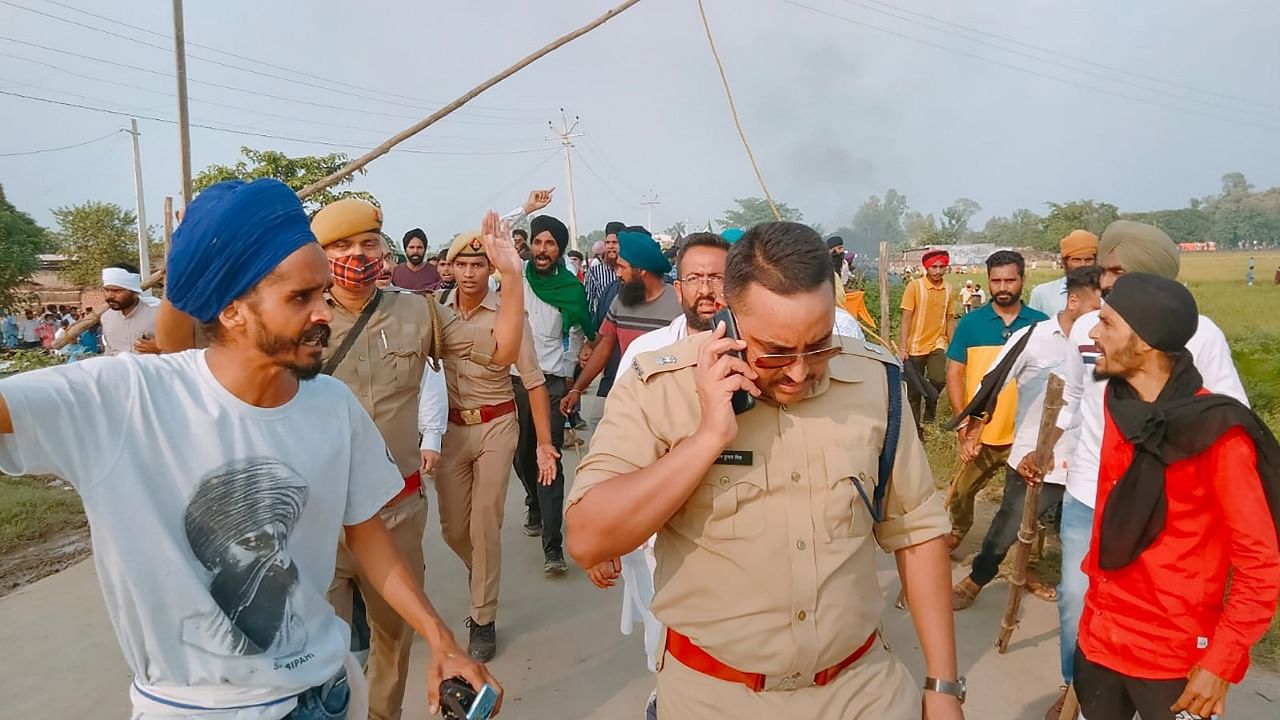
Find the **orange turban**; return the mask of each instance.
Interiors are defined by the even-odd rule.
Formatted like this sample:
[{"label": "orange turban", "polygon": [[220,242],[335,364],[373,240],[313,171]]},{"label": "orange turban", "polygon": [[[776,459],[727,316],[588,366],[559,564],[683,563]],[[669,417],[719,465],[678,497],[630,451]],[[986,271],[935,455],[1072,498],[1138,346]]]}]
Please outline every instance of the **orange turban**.
[{"label": "orange turban", "polygon": [[1067,258],[1083,256],[1097,256],[1099,240],[1095,234],[1083,229],[1076,229],[1060,240],[1060,252],[1062,257]]}]

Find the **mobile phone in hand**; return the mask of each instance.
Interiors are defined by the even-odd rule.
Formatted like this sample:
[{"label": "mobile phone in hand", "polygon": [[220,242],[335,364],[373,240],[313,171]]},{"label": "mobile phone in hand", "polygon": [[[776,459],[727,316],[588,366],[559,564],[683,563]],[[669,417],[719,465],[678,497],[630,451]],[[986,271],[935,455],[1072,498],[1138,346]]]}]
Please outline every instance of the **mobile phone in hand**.
[{"label": "mobile phone in hand", "polygon": [[489,720],[498,698],[497,692],[491,686],[486,683],[480,689],[466,716],[466,720]]},{"label": "mobile phone in hand", "polygon": [[[735,318],[730,309],[726,307],[721,309],[713,316],[712,323],[713,329],[724,321],[726,329],[724,337],[736,340],[741,340],[737,327]],[[740,415],[755,407],[755,397],[745,390],[738,390],[733,393],[731,402],[735,415]],[[734,356],[745,361],[745,356],[742,351],[731,351]]]}]

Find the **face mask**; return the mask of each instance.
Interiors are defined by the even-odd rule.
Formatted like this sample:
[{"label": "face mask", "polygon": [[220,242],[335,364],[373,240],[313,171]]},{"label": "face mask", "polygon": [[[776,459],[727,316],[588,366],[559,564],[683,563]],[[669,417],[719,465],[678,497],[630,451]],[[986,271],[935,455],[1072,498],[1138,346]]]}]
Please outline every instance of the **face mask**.
[{"label": "face mask", "polygon": [[382,269],[383,261],[379,258],[375,258],[364,255],[336,257],[330,259],[330,265],[335,284],[348,289],[357,290],[367,288],[373,285]]}]

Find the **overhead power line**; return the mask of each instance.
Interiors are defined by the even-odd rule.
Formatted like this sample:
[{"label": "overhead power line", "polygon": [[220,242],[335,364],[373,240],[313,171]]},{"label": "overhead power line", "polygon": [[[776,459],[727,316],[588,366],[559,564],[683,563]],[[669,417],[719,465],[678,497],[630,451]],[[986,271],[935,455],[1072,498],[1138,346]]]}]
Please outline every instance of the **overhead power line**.
[{"label": "overhead power line", "polygon": [[36,150],[0,153],[0,157],[12,157],[36,155],[67,150],[87,146],[115,136],[122,132],[122,129],[118,129],[110,133],[94,138],[73,144],[57,147],[40,149]]},{"label": "overhead power line", "polygon": [[[362,115],[385,117],[403,120],[415,120],[419,117],[402,113],[385,112],[366,108],[329,104],[255,90],[237,86],[197,79],[191,79],[190,84],[212,87],[264,98],[343,112],[357,112]],[[172,73],[62,49],[6,36],[0,34],[0,40],[10,42],[24,46],[121,68],[133,70],[172,80]],[[504,123],[492,123],[470,120],[456,120],[449,117],[448,121],[455,124],[493,127]],[[520,122],[521,125],[530,123]]]},{"label": "overhead power line", "polygon": [[[322,85],[302,79],[298,76],[317,77],[296,70],[285,68],[292,76],[280,75],[192,53],[187,53],[188,58],[225,68],[312,88],[365,100],[398,106],[419,111],[429,111],[437,108],[426,107],[421,103],[412,104],[376,96],[352,90],[343,90]],[[172,49],[171,45],[155,43],[112,31],[108,29],[52,14],[7,0],[0,0],[0,4],[5,5],[63,23],[120,39],[143,46],[171,53]],[[495,118],[495,124],[521,124],[520,122]],[[223,53],[237,58],[246,59],[243,55],[231,53]],[[281,67],[255,60],[259,64],[264,66]],[[153,33],[152,31],[130,26],[143,32]],[[154,33],[161,37],[169,37],[160,33]],[[106,17],[94,15],[102,20]],[[331,85],[336,83],[326,79]]]},{"label": "overhead power line", "polygon": [[[943,19],[877,0],[867,0],[873,4],[995,39],[1097,68],[1167,85],[1173,87],[1214,96],[1225,99],[1254,104],[1280,110],[1280,105],[1206,89],[1191,85],[1133,71],[1120,67],[1101,63],[1040,46],[1014,38]],[[863,4],[852,0],[844,0],[853,4]]]},{"label": "overhead power line", "polygon": [[[1237,100],[1235,105],[1224,104],[1219,100],[1209,100],[1178,92],[1173,92],[1131,80],[1115,77],[1114,73],[1133,75],[1127,71],[1101,66],[1113,74],[1085,69],[1035,54],[1005,47],[999,43],[963,34],[887,10],[876,7],[860,0],[841,0],[847,4],[858,7],[957,38],[992,48],[998,51],[1054,66],[1073,72],[1175,99],[1198,103],[1230,112],[1248,112],[1268,120],[1277,120],[1276,116],[1270,114],[1277,106],[1246,100]],[[1001,36],[995,36],[1004,42],[1030,48],[1042,54],[1060,55],[1056,52]],[[936,23],[951,23],[912,11],[911,15],[928,18]],[[1068,56],[1063,56],[1077,63],[1096,66],[1098,64]],[[1214,95],[1219,94],[1192,88],[1191,92]],[[967,32],[985,35],[991,35],[982,31],[965,29]],[[1246,106],[1255,105],[1266,109],[1258,110],[1248,107],[1238,107],[1242,104]],[[1165,81],[1154,80],[1159,84]],[[887,5],[879,2],[875,5]]]},{"label": "overhead power line", "polygon": [[1268,124],[1235,117],[1221,115],[1210,112],[1141,97],[1054,75],[984,56],[885,28],[863,21],[804,4],[795,0],[782,0],[787,4],[824,16],[924,45],[1026,74],[1087,90],[1127,100],[1188,114],[1192,114],[1217,120],[1261,128],[1272,132],[1280,130],[1280,124]]},{"label": "overhead power line", "polygon": [[[190,127],[237,135],[295,142],[347,149],[366,150],[374,149],[372,145],[317,138],[303,138],[284,135],[246,130],[238,130],[228,127],[196,123],[192,123]],[[140,113],[116,110],[79,103],[58,100],[4,90],[0,90],[0,94],[38,102],[98,112],[123,117],[129,117],[176,125],[176,120],[169,118],[145,115]],[[450,156],[495,156],[533,153],[545,151],[543,147],[495,151],[461,151],[398,147],[396,151],[415,154]]]}]

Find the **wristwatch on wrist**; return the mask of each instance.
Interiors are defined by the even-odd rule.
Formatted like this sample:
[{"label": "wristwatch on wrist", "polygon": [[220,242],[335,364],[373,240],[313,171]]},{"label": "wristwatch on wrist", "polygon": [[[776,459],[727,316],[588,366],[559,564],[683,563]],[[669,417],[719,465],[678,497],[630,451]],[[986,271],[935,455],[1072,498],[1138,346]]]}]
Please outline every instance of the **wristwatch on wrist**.
[{"label": "wristwatch on wrist", "polygon": [[965,701],[966,695],[966,681],[964,677],[960,677],[955,681],[942,680],[934,677],[926,677],[924,685],[925,690],[951,695],[957,698],[962,705]]}]

